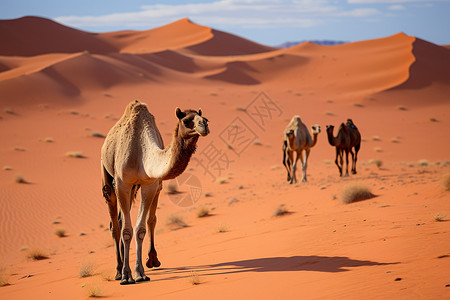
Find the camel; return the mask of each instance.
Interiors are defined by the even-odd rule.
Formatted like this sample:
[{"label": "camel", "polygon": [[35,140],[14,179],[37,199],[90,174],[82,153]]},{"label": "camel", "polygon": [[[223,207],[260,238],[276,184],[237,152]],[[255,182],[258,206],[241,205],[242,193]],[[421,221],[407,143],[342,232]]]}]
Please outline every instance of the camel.
[{"label": "camel", "polygon": [[[186,168],[192,155],[195,151],[197,142],[200,136],[205,136],[209,134],[208,120],[202,116],[202,110],[183,110],[176,108],[175,113],[178,120],[171,143],[168,147],[164,147],[161,135],[156,125],[155,118],[148,110],[146,105],[136,100],[129,103],[122,116],[109,132],[101,150],[102,191],[108,207],[111,222],[110,227],[115,247],[117,263],[115,280],[121,280],[120,284],[128,284],[151,280],[145,275],[142,263],[142,245],[147,229],[150,233],[150,248],[146,265],[149,268],[160,266],[154,243],[154,232],[157,219],[155,215],[163,180],[170,180],[180,175]],[[136,280],[133,279],[129,264],[130,246],[133,235],[133,228],[131,223],[130,210],[139,188],[141,189],[141,200],[134,232],[136,243],[136,259],[135,272]]]},{"label": "camel", "polygon": [[[346,124],[342,123],[339,128],[338,133],[336,137],[333,136],[334,126],[332,125],[327,125],[326,127],[328,139],[330,145],[336,147],[336,156],[335,163],[339,170],[340,176],[343,176],[344,160],[343,161],[344,152],[346,157],[346,163],[345,176],[349,176],[348,169],[348,153],[350,153],[352,157],[352,174],[357,174],[356,168],[357,156],[360,149],[361,140],[361,136],[359,131],[351,119],[347,119]],[[353,148],[355,149],[355,153],[353,153]]]},{"label": "camel", "polygon": [[[292,184],[297,182],[296,173],[296,167],[298,159],[300,158],[302,165],[302,173],[303,171],[302,183],[307,181],[306,171],[307,169],[307,163],[311,148],[315,146],[317,142],[318,135],[321,131],[320,126],[316,124],[311,127],[312,138],[306,126],[298,115],[295,114],[285,129],[283,139],[283,164],[287,171],[287,181]],[[303,156],[303,151],[305,152],[305,156]],[[294,152],[296,153],[295,158],[294,157]]]}]

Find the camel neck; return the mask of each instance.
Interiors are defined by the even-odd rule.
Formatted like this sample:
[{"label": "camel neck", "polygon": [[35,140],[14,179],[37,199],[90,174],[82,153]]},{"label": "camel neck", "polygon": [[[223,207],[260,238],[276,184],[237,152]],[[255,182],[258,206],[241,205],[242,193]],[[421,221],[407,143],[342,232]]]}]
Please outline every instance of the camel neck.
[{"label": "camel neck", "polygon": [[175,129],[171,144],[167,150],[167,152],[170,156],[170,161],[168,170],[162,178],[162,180],[169,180],[174,178],[178,176],[185,171],[192,155],[195,152],[199,135],[194,135],[191,137],[183,138],[179,130],[179,125],[177,125],[176,129]]},{"label": "camel neck", "polygon": [[311,148],[315,146],[318,140],[318,133],[314,133],[313,136],[312,145],[309,147]]},{"label": "camel neck", "polygon": [[327,129],[327,134],[329,143],[331,146],[335,146],[335,139],[333,135],[333,131],[328,131]]}]

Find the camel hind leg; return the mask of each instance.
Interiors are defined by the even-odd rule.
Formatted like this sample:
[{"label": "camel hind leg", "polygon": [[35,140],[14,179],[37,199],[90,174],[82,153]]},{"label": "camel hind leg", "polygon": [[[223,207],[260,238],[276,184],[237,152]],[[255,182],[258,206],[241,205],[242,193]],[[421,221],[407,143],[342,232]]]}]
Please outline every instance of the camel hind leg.
[{"label": "camel hind leg", "polygon": [[120,240],[121,225],[119,220],[120,216],[118,214],[117,199],[114,188],[113,182],[113,178],[106,170],[102,164],[102,192],[108,206],[108,210],[110,217],[110,229],[114,243],[116,255],[116,269],[117,271],[115,277],[116,281],[121,279],[121,273],[123,266],[122,256],[123,252]]},{"label": "camel hind leg", "polygon": [[159,184],[158,189],[151,204],[149,214],[147,220],[147,227],[150,233],[150,249],[148,253],[148,258],[146,264],[147,268],[159,267],[161,264],[157,257],[157,253],[155,247],[155,228],[157,220],[156,213],[160,191],[162,190],[162,184],[160,180]]}]

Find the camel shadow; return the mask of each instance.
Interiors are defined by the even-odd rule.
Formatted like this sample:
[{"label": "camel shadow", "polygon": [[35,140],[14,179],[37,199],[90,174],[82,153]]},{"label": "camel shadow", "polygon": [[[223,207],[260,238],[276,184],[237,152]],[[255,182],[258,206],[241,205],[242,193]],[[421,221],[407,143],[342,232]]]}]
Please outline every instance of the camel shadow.
[{"label": "camel shadow", "polygon": [[309,271],[334,273],[351,271],[350,267],[379,266],[397,264],[399,262],[389,263],[384,263],[361,260],[357,260],[346,257],[309,256],[292,256],[290,257],[274,257],[235,261],[209,265],[192,266],[180,268],[162,268],[152,271],[152,274],[159,275],[168,275],[167,277],[153,280],[151,281],[158,281],[171,280],[189,277],[192,271],[200,272],[202,276],[219,275],[249,272],[275,272],[298,271]]}]

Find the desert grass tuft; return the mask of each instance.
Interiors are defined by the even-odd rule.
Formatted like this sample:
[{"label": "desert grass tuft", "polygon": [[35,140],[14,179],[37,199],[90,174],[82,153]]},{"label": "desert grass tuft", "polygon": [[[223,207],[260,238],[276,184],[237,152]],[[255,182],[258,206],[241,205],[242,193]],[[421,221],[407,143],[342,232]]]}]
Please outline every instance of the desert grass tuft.
[{"label": "desert grass tuft", "polygon": [[82,158],[86,158],[83,154],[82,152],[72,151],[68,152],[66,154],[67,157]]},{"label": "desert grass tuft", "polygon": [[224,224],[219,224],[217,228],[217,232],[220,233],[225,233],[229,231],[228,226],[227,226]]},{"label": "desert grass tuft", "polygon": [[104,137],[106,136],[101,133],[97,132],[93,132],[92,131],[91,136],[101,138],[106,138]]},{"label": "desert grass tuft", "polygon": [[379,153],[384,151],[381,149],[383,148],[377,147],[376,147],[375,146],[374,151]]},{"label": "desert grass tuft", "polygon": [[422,167],[425,167],[429,165],[429,164],[428,160],[424,159],[422,159],[418,161],[418,165]]},{"label": "desert grass tuft", "polygon": [[446,217],[446,216],[442,214],[438,214],[434,216],[434,220],[437,222],[441,222],[445,221]]},{"label": "desert grass tuft", "polygon": [[6,267],[2,267],[4,266],[0,267],[0,287],[6,286],[9,285],[10,274],[7,271]]},{"label": "desert grass tuft", "polygon": [[450,173],[447,173],[443,175],[441,180],[442,184],[446,190],[450,190]]},{"label": "desert grass tuft", "polygon": [[397,108],[397,109],[402,111],[406,111],[408,109],[406,107],[402,105],[398,105]]},{"label": "desert grass tuft", "polygon": [[175,181],[172,181],[168,183],[167,188],[167,193],[170,194],[177,194],[179,193],[178,188],[178,186]]},{"label": "desert grass tuft", "polygon": [[40,260],[48,259],[49,257],[47,253],[47,252],[40,248],[33,248],[26,250],[25,254],[28,259],[35,260],[35,261]]},{"label": "desert grass tuft", "polygon": [[400,140],[398,138],[394,137],[395,138],[391,138],[391,142],[394,143],[400,143]]},{"label": "desert grass tuft", "polygon": [[60,237],[60,238],[68,236],[66,234],[66,230],[63,228],[57,228],[56,230],[55,228],[54,234],[59,237]]},{"label": "desert grass tuft", "polygon": [[84,261],[80,267],[79,272],[79,276],[80,278],[84,278],[92,276],[94,273],[94,264],[90,261]]},{"label": "desert grass tuft", "polygon": [[95,285],[89,285],[87,288],[88,297],[93,298],[102,297],[103,293],[99,286]]},{"label": "desert grass tuft", "polygon": [[8,166],[4,166],[3,169],[3,170],[8,171],[12,170],[12,167]]},{"label": "desert grass tuft", "polygon": [[344,204],[348,204],[373,198],[375,195],[371,193],[370,189],[366,186],[362,184],[357,183],[353,183],[346,186],[343,191],[342,194],[341,202]]},{"label": "desert grass tuft", "polygon": [[274,213],[274,216],[283,216],[289,214],[290,214],[290,213],[286,207],[285,204],[280,204],[276,209]]},{"label": "desert grass tuft", "polygon": [[21,175],[17,174],[16,176],[15,174],[15,179],[14,179],[16,183],[18,183],[25,184],[29,182]]},{"label": "desert grass tuft", "polygon": [[380,159],[370,159],[369,162],[369,164],[373,164],[377,166],[378,168],[382,168],[381,167],[383,163],[384,162]]},{"label": "desert grass tuft", "polygon": [[54,139],[50,137],[46,137],[45,139],[44,137],[44,142],[49,143],[53,143],[54,141]]},{"label": "desert grass tuft", "polygon": [[9,108],[5,108],[4,111],[6,113],[14,115],[15,113],[13,109]]},{"label": "desert grass tuft", "polygon": [[202,206],[204,207],[200,207],[197,211],[196,214],[198,218],[200,218],[210,216],[210,211],[208,207]]},{"label": "desert grass tuft", "polygon": [[381,141],[381,138],[378,136],[373,136],[372,139],[374,141]]},{"label": "desert grass tuft", "polygon": [[189,279],[192,285],[199,285],[201,283],[198,273],[195,271],[191,271],[190,274]]},{"label": "desert grass tuft", "polygon": [[167,224],[173,230],[177,230],[183,228],[188,227],[188,226],[181,217],[175,214],[171,214],[168,219]]},{"label": "desert grass tuft", "polygon": [[435,117],[431,117],[428,119],[432,122],[439,122],[438,119],[434,118]]}]

